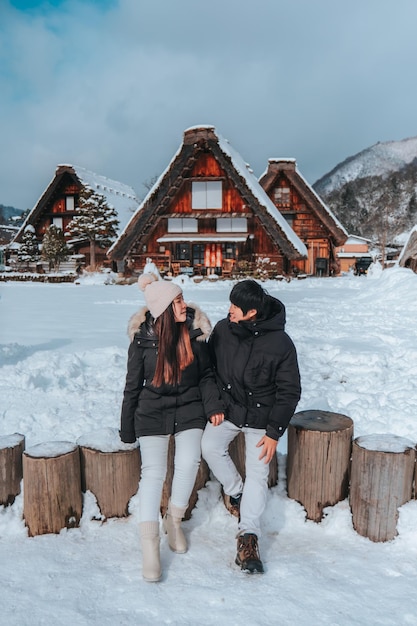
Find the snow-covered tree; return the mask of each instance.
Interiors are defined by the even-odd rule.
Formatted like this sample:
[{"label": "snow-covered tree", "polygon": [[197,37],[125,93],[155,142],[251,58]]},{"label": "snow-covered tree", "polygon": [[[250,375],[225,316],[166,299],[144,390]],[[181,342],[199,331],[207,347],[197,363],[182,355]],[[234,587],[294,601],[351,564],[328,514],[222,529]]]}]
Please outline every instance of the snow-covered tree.
[{"label": "snow-covered tree", "polygon": [[104,248],[110,246],[117,236],[117,228],[119,223],[116,210],[112,207],[108,205],[104,196],[95,192],[90,188],[86,187],[80,192],[78,205],[77,209],[78,215],[74,217],[68,225],[67,231],[70,236],[88,240],[90,243],[90,265],[95,268],[95,245]]},{"label": "snow-covered tree", "polygon": [[69,249],[65,240],[64,234],[62,229],[52,224],[51,224],[45,232],[42,242],[42,258],[49,262],[49,270],[53,269],[58,271],[60,263],[68,258],[69,253]]},{"label": "snow-covered tree", "polygon": [[27,265],[31,262],[37,262],[40,258],[40,254],[38,242],[35,234],[35,230],[33,226],[29,225],[25,228],[22,236],[20,246],[17,255],[19,262]]}]

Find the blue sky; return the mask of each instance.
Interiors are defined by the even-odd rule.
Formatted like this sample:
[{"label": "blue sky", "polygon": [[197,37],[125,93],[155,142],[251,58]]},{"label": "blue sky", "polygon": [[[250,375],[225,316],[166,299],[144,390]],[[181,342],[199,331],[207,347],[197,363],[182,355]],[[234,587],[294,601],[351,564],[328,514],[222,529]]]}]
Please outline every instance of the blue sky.
[{"label": "blue sky", "polygon": [[46,1],[0,0],[0,135],[2,142],[0,177],[0,203],[24,209],[33,207],[53,177],[57,164],[67,163],[78,165],[133,186],[140,196],[146,191],[142,184],[161,173],[181,143],[184,129],[197,124],[213,124],[260,176],[270,157],[294,157],[303,176],[312,184],[340,162],[375,143],[417,136],[415,69],[417,65],[417,3],[413,0],[313,0],[259,0],[249,3],[238,0],[211,0],[210,4],[188,0],[54,0]]},{"label": "blue sky", "polygon": [[[10,5],[21,11],[30,11],[34,12],[39,11],[44,12],[56,9],[69,2],[66,0],[10,0]],[[91,4],[103,8],[108,6],[117,4],[117,0],[85,0],[85,3]]]},{"label": "blue sky", "polygon": [[38,9],[42,7],[57,7],[61,5],[66,0],[49,0],[45,1],[31,0],[11,0],[10,2],[11,6],[23,11],[27,10]]}]

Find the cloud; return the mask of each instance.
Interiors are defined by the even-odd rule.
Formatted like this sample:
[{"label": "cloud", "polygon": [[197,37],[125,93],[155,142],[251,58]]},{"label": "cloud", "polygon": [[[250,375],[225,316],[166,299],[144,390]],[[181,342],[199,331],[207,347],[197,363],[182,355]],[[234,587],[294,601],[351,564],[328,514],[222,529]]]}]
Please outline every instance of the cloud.
[{"label": "cloud", "polygon": [[260,176],[271,156],[294,156],[304,176],[312,183],[348,156],[376,142],[417,135],[413,105],[417,89],[414,79],[416,52],[414,32],[417,10],[414,0],[401,0],[401,10],[390,0],[371,0],[340,5],[332,0],[294,0],[290,3],[262,0],[250,4],[235,0],[214,0],[208,5],[189,0],[123,0],[106,3],[66,0],[56,8],[49,3],[26,12],[5,3],[0,22],[0,133],[4,149],[0,177],[0,202],[24,208],[33,206],[54,174],[57,163],[74,163],[133,186],[140,195],[144,193],[143,183],[163,171],[181,142],[184,129],[199,123],[215,125]]}]

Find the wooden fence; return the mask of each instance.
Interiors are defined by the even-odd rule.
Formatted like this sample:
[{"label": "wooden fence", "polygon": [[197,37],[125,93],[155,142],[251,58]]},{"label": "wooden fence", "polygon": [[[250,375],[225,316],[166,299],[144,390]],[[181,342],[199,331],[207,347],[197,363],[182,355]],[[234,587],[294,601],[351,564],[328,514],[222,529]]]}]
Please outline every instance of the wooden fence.
[{"label": "wooden fence", "polygon": [[78,278],[78,274],[65,274],[61,275],[45,274],[19,273],[0,273],[0,282],[9,282],[13,281],[24,282],[56,283],[67,283],[74,282]]}]

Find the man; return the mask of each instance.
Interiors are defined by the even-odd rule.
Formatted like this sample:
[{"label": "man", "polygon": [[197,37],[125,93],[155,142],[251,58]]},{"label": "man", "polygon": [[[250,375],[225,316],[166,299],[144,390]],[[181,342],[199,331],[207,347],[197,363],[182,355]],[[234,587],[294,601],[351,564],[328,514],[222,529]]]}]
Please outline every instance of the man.
[{"label": "man", "polygon": [[[258,540],[261,533],[260,520],[266,504],[268,485],[269,464],[276,452],[278,441],[285,431],[298,403],[301,391],[299,369],[294,344],[284,330],[285,324],[285,307],[279,300],[267,294],[255,280],[243,280],[235,285],[230,294],[229,317],[217,323],[209,341],[217,380],[225,407],[225,416],[214,416],[206,426],[202,441],[203,455],[215,476],[222,485],[223,492],[229,501],[229,510],[239,518],[238,527],[236,564],[249,573],[264,573],[263,565],[259,555]],[[240,432],[244,432],[246,449],[245,471],[246,477],[244,484],[229,454],[229,444]]]}]

